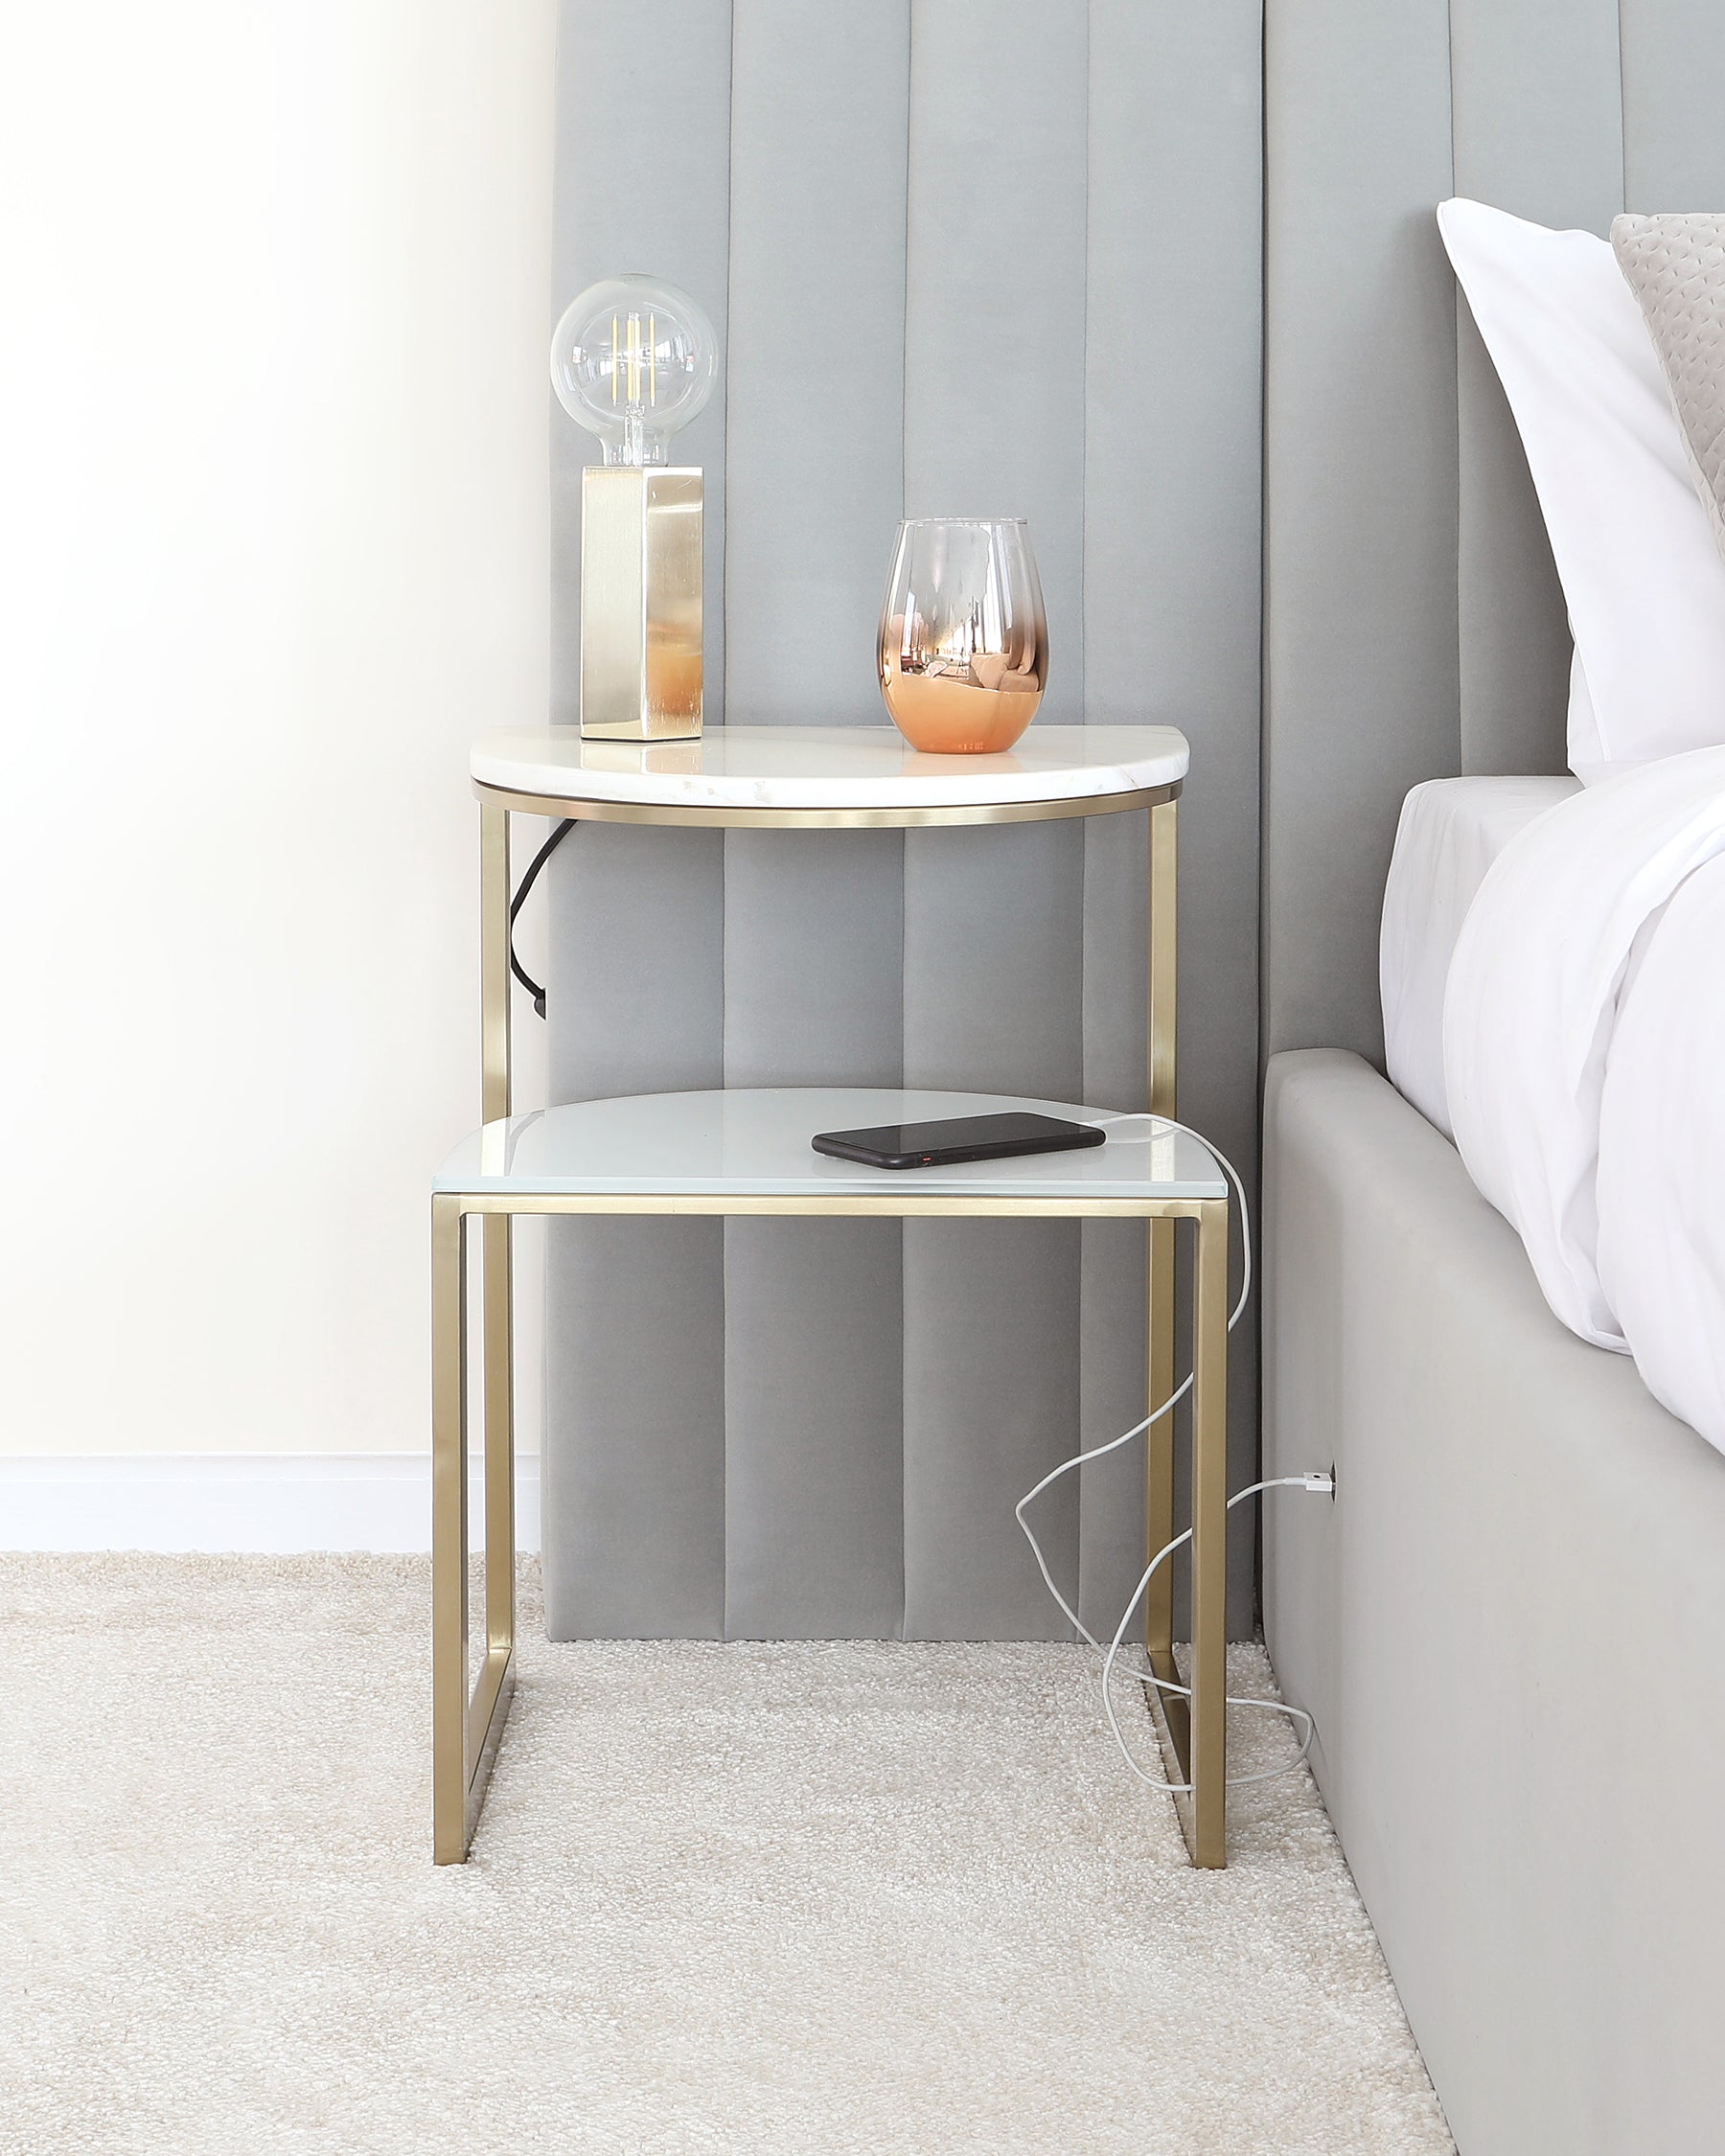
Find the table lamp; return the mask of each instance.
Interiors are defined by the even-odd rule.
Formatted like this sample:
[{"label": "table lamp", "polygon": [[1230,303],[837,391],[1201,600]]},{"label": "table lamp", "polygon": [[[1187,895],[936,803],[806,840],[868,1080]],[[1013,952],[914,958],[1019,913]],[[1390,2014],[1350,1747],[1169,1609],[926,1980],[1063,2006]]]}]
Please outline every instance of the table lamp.
[{"label": "table lamp", "polygon": [[552,382],[565,410],[603,444],[604,464],[584,469],[582,500],[580,730],[584,738],[646,742],[698,738],[702,723],[702,471],[666,464],[668,439],[702,410],[716,381],[719,350],[711,322],[690,295],[660,280],[632,275],[602,281],[581,293],[564,313],[553,335],[550,358]]}]

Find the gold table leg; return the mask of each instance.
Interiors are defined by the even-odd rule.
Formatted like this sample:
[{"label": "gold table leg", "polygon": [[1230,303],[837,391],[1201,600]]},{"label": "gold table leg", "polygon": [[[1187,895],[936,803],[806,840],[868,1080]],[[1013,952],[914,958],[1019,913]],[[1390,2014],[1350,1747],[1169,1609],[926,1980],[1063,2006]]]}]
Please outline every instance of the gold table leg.
[{"label": "gold table leg", "polygon": [[1188,1836],[1193,1863],[1207,1869],[1226,1865],[1227,1493],[1227,1395],[1229,1208],[1226,1199],[1205,1202],[1199,1219],[1194,1323],[1193,1522],[1191,1582],[1190,1823]]},{"label": "gold table leg", "polygon": [[471,1695],[468,1690],[469,1617],[467,1215],[460,1196],[441,1193],[433,1198],[433,1854],[437,1864],[465,1862],[513,1691],[514,1582],[513,1433],[507,1418],[492,1420],[492,1386],[487,1372],[484,1464],[486,1482],[486,1653]]},{"label": "gold table leg", "polygon": [[468,1725],[468,1609],[466,1243],[464,1217],[458,1198],[437,1195],[432,1202],[432,1321],[433,1822],[434,1858],[439,1864],[463,1861],[467,1852]]},{"label": "gold table leg", "polygon": [[[515,1625],[515,1471],[512,1221],[508,1214],[489,1214],[481,1220],[486,1653],[471,1701],[467,1689],[469,1579],[467,1388],[466,1217],[458,1196],[439,1196],[433,1200],[433,1720],[434,1852],[437,1863],[464,1862],[513,1686]],[[482,1120],[500,1121],[512,1112],[509,952],[510,839],[508,812],[494,803],[481,803],[481,959]]]},{"label": "gold table leg", "polygon": [[[513,1397],[513,1299],[512,1220],[505,1214],[486,1217],[482,1229],[484,1338],[487,1653],[511,1653],[515,1632],[515,1457]],[[508,812],[488,802],[481,807],[481,875],[482,1120],[506,1119],[512,1112],[509,940],[510,831]]]},{"label": "gold table leg", "polygon": [[[1158,1702],[1177,1778],[1191,1784],[1191,1796],[1176,1801],[1194,1864],[1212,1869],[1226,1863],[1226,1449],[1228,1203],[1206,1203],[1200,1213],[1194,1320],[1193,1492],[1191,1700],[1167,1692]],[[1177,1112],[1178,807],[1171,801],[1149,811],[1148,1090],[1151,1112],[1172,1118]],[[1153,1220],[1147,1230],[1147,1405],[1154,1409],[1175,1389],[1175,1223]],[[1175,1535],[1175,1418],[1169,1413],[1151,1427],[1146,1455],[1146,1557],[1164,1548]],[[1168,1684],[1182,1682],[1174,1652],[1173,1565],[1162,1567],[1145,1594],[1145,1646],[1152,1669]]]}]

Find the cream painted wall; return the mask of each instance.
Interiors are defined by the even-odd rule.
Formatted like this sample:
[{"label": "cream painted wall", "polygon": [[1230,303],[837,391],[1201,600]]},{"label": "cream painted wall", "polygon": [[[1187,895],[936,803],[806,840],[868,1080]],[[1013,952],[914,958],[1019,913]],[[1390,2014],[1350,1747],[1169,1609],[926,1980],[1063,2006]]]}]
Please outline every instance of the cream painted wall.
[{"label": "cream painted wall", "polygon": [[0,855],[6,1019],[0,1085],[8,1221],[0,1262],[0,1449],[12,1453],[415,1451],[426,1442],[426,1174],[476,1114],[476,820],[464,775],[468,738],[486,723],[539,722],[547,707],[546,384],[554,11],[551,0],[316,0],[255,9],[220,0],[92,1],[10,11],[0,41]]}]

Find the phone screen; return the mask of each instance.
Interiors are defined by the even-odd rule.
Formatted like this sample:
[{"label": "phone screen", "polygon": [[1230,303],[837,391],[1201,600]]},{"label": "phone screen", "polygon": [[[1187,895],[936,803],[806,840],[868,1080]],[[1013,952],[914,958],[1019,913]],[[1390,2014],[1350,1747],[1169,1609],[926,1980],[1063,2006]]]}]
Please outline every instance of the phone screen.
[{"label": "phone screen", "polygon": [[885,1126],[873,1131],[844,1134],[856,1141],[869,1140],[875,1149],[893,1154],[940,1152],[978,1144],[1015,1143],[1052,1137],[1067,1138],[1078,1126],[1030,1112],[1022,1112]]},{"label": "phone screen", "polygon": [[1094,1128],[1029,1112],[1008,1112],[987,1115],[949,1118],[821,1134],[813,1140],[816,1150],[843,1157],[900,1165],[922,1165],[943,1160],[1005,1153],[1063,1150],[1100,1143],[1102,1134]]}]

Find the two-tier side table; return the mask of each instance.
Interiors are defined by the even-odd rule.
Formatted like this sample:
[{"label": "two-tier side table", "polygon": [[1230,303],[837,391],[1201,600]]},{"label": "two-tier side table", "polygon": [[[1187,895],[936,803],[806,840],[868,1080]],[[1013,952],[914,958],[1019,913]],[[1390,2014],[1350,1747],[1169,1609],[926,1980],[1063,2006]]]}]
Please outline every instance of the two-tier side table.
[{"label": "two-tier side table", "polygon": [[[1162,1729],[1186,1792],[1178,1802],[1193,1862],[1214,1868],[1226,1863],[1226,1429],[1229,1199],[1225,1173],[1202,1139],[1171,1124],[1138,1124],[1089,1151],[886,1173],[811,1152],[815,1131],[1021,1108],[1084,1120],[1085,1107],[992,1095],[873,1089],[740,1089],[588,1101],[515,1117],[511,1096],[510,814],[691,828],[806,830],[982,825],[1149,810],[1148,1103],[1157,1118],[1175,1115],[1176,803],[1189,763],[1186,741],[1171,727],[1039,726],[999,756],[920,755],[890,727],[724,727],[695,742],[642,745],[582,741],[574,728],[493,733],[474,745],[471,770],[481,812],[482,1126],[446,1160],[433,1182],[433,1796],[435,1861],[461,1862],[467,1853],[512,1691],[515,1612],[512,1217],[518,1214],[781,1215],[1002,1218],[1141,1218],[1149,1224],[1147,1396],[1152,1407],[1173,1391],[1175,1223],[1195,1221],[1190,1698],[1164,1696]],[[486,1649],[470,1691],[467,1223],[480,1220]],[[1145,1538],[1152,1552],[1173,1538],[1173,1418],[1162,1417],[1149,1435]],[[1171,1574],[1162,1567],[1146,1600],[1146,1644],[1157,1675],[1176,1685]]]}]

